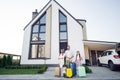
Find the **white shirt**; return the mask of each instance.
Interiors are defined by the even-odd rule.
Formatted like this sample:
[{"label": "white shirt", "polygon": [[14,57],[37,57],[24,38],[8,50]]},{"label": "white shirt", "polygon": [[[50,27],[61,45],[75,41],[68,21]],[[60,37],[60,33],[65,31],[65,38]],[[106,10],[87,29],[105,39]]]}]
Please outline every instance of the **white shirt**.
[{"label": "white shirt", "polygon": [[78,54],[77,56],[77,60],[80,60],[80,58]]},{"label": "white shirt", "polygon": [[68,59],[69,58],[71,58],[73,56],[74,56],[72,52],[73,51],[67,50],[65,52],[65,56],[67,57],[68,57],[67,59],[66,57],[66,59],[70,60]]},{"label": "white shirt", "polygon": [[[64,64],[64,57],[65,57],[65,54],[63,53],[63,54],[60,54],[58,58],[61,58],[59,59],[59,64]],[[61,59],[62,58],[62,59]]]}]

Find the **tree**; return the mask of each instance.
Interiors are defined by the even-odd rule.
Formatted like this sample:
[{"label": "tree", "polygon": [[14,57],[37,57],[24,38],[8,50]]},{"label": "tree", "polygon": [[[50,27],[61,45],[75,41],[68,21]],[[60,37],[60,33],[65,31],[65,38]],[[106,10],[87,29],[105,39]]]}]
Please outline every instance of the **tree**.
[{"label": "tree", "polygon": [[2,65],[4,68],[7,64],[6,59],[6,55],[4,55],[2,61]]},{"label": "tree", "polygon": [[3,67],[2,59],[4,58],[0,58],[0,67]]},{"label": "tree", "polygon": [[12,56],[10,55],[8,55],[6,59],[7,65],[8,66],[12,65]]}]

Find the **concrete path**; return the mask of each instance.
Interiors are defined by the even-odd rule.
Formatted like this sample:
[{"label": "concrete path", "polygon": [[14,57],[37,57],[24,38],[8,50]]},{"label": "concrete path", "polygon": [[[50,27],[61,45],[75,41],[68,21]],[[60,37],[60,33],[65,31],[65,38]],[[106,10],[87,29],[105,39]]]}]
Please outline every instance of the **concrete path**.
[{"label": "concrete path", "polygon": [[26,75],[0,75],[0,80],[67,80],[67,79],[71,80],[75,79],[73,80],[120,80],[120,71],[110,71],[108,68],[104,67],[89,67],[92,69],[93,73],[89,74],[86,74],[88,75],[84,78],[80,78],[76,76],[77,77],[70,78],[56,77],[54,75],[54,67],[52,67],[48,68],[48,69],[44,74],[40,74]]}]

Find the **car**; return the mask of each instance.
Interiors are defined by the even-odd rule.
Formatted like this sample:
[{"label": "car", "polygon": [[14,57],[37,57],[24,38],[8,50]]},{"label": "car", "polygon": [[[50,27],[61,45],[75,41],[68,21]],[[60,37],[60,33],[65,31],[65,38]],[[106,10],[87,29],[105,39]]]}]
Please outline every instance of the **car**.
[{"label": "car", "polygon": [[101,54],[98,58],[98,62],[97,60],[98,64],[98,66],[102,66],[103,64],[108,65],[108,66],[112,71],[116,70],[117,66],[118,67],[120,68],[120,52],[118,51],[115,50],[117,49],[111,49],[107,50],[102,53]]}]

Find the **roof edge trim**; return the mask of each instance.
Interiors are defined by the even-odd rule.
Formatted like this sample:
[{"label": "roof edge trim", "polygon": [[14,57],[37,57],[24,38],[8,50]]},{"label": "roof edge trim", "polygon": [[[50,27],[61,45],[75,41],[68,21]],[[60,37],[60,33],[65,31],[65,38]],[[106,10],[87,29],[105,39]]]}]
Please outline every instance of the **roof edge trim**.
[{"label": "roof edge trim", "polygon": [[70,15],[76,22],[82,26],[82,29],[84,27],[81,23],[77,21],[75,17],[74,17],[63,7],[55,0],[54,0],[64,11],[68,13],[68,15]]},{"label": "roof edge trim", "polygon": [[[23,30],[25,30],[30,23],[42,12],[45,8],[52,0],[50,0],[39,12],[37,16],[36,16],[25,26]],[[53,0],[53,1],[54,1],[55,0]]]}]

